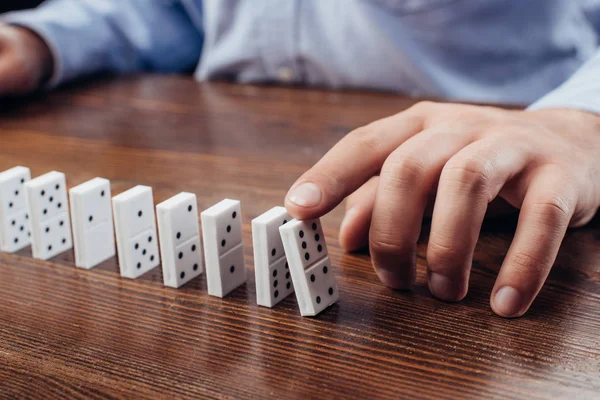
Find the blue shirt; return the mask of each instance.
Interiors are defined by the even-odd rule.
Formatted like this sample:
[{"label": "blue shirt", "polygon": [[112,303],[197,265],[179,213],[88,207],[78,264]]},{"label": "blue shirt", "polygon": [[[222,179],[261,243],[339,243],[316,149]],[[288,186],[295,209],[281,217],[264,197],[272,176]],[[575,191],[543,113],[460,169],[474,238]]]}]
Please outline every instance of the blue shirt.
[{"label": "blue shirt", "polygon": [[335,88],[361,88],[399,91],[411,95],[480,102],[529,104],[543,97],[531,107],[574,107],[600,113],[600,54],[597,49],[600,30],[600,0],[52,0],[34,10],[5,14],[3,20],[25,26],[37,32],[48,44],[54,54],[55,73],[51,83],[55,85],[79,76],[101,71],[124,73],[139,71],[179,72],[194,69],[198,80],[224,78],[243,83],[271,81],[286,84],[302,84]]}]

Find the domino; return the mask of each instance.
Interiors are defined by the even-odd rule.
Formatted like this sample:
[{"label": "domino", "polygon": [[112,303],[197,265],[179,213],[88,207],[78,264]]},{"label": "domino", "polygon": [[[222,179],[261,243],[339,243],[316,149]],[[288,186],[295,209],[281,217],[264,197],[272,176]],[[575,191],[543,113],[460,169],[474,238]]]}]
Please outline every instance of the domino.
[{"label": "domino", "polygon": [[25,183],[29,209],[29,214],[31,219],[32,247],[33,258],[47,260],[73,247],[69,212],[67,198],[66,179],[63,173],[53,171]]},{"label": "domino", "polygon": [[284,251],[279,227],[285,224],[292,219],[284,207],[274,207],[252,221],[252,230],[257,298],[257,304],[266,307],[273,307],[282,300],[292,293],[294,289],[287,260]]},{"label": "domino", "polygon": [[300,221],[295,219],[279,227],[280,233],[287,258],[300,310],[302,316],[315,316],[338,300],[339,296],[336,282],[332,272],[331,264],[328,256],[328,252],[320,221],[318,220]]},{"label": "domino", "polygon": [[196,195],[183,192],[156,206],[158,224],[164,286],[178,288],[203,273],[204,269],[198,219]]},{"label": "domino", "polygon": [[114,232],[112,217],[111,195],[110,182],[102,178],[95,178],[69,190],[76,266],[80,268],[90,269],[116,255]]},{"label": "domino", "polygon": [[137,186],[112,198],[114,222],[116,234],[119,266],[121,276],[126,278],[135,279],[156,267],[160,264],[160,258],[158,250],[156,221],[154,211],[152,188],[145,186]]},{"label": "domino", "polygon": [[204,244],[208,293],[213,296],[224,297],[236,288],[246,282],[246,271],[244,262],[242,235],[241,206],[238,200],[225,199],[201,213],[202,229]]},{"label": "domino", "polygon": [[25,167],[19,166],[0,173],[0,250],[6,252],[12,253],[20,250],[30,245],[30,238],[31,234],[30,229],[28,205],[25,187],[25,183],[30,180],[30,170]]}]

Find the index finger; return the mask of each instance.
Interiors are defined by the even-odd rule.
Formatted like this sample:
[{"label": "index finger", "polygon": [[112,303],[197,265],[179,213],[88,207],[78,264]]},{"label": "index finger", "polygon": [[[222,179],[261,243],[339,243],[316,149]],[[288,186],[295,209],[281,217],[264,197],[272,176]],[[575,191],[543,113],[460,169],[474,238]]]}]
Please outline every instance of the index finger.
[{"label": "index finger", "polygon": [[388,155],[405,141],[419,132],[423,129],[426,104],[421,103],[403,112],[377,121],[353,131],[340,140],[335,146],[326,153],[324,157],[298,179],[290,189],[285,200],[285,205],[289,213],[294,217],[300,219],[318,218],[331,210],[371,178],[378,173]]}]

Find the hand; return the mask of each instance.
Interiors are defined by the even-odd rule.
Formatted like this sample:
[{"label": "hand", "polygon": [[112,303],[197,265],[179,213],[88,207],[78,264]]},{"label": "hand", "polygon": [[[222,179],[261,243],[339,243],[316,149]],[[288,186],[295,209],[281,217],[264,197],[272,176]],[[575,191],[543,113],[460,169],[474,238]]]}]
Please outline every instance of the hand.
[{"label": "hand", "polygon": [[52,73],[53,59],[49,48],[41,38],[31,31],[24,28],[7,25],[0,25],[0,96],[7,95],[19,95],[28,93],[38,88],[44,80],[48,79]]},{"label": "hand", "polygon": [[496,314],[507,317],[519,316],[525,313],[541,288],[553,264],[568,226],[580,226],[591,220],[600,204],[600,117],[586,112],[564,109],[532,111],[512,111],[488,107],[422,102],[405,111],[362,127],[347,135],[293,185],[286,198],[286,207],[294,217],[302,219],[316,218],[330,211],[347,196],[349,206],[340,233],[340,243],[350,251],[369,242],[373,264],[381,282],[392,288],[408,288],[415,279],[416,246],[428,198],[435,195],[427,258],[429,289],[435,297],[449,301],[459,301],[466,295],[474,250],[488,205],[498,196],[520,210],[518,227],[491,294],[491,306]]}]

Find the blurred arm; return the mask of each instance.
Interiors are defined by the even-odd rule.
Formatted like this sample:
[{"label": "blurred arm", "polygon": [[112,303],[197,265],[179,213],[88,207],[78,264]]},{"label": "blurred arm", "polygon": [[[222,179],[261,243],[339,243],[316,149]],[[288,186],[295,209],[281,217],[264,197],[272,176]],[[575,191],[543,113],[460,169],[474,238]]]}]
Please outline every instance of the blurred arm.
[{"label": "blurred arm", "polygon": [[600,114],[600,50],[592,58],[567,81],[562,85],[533,104],[527,109],[532,110],[550,108],[569,108],[582,110]]},{"label": "blurred arm", "polygon": [[25,27],[37,33],[44,40],[51,50],[54,60],[54,73],[49,85],[53,86],[77,77],[97,72],[106,71],[120,73],[139,71],[179,72],[189,70],[197,63],[201,53],[203,40],[202,26],[195,26],[181,3],[170,0],[52,0],[35,9],[4,14],[1,19],[5,22]]}]

